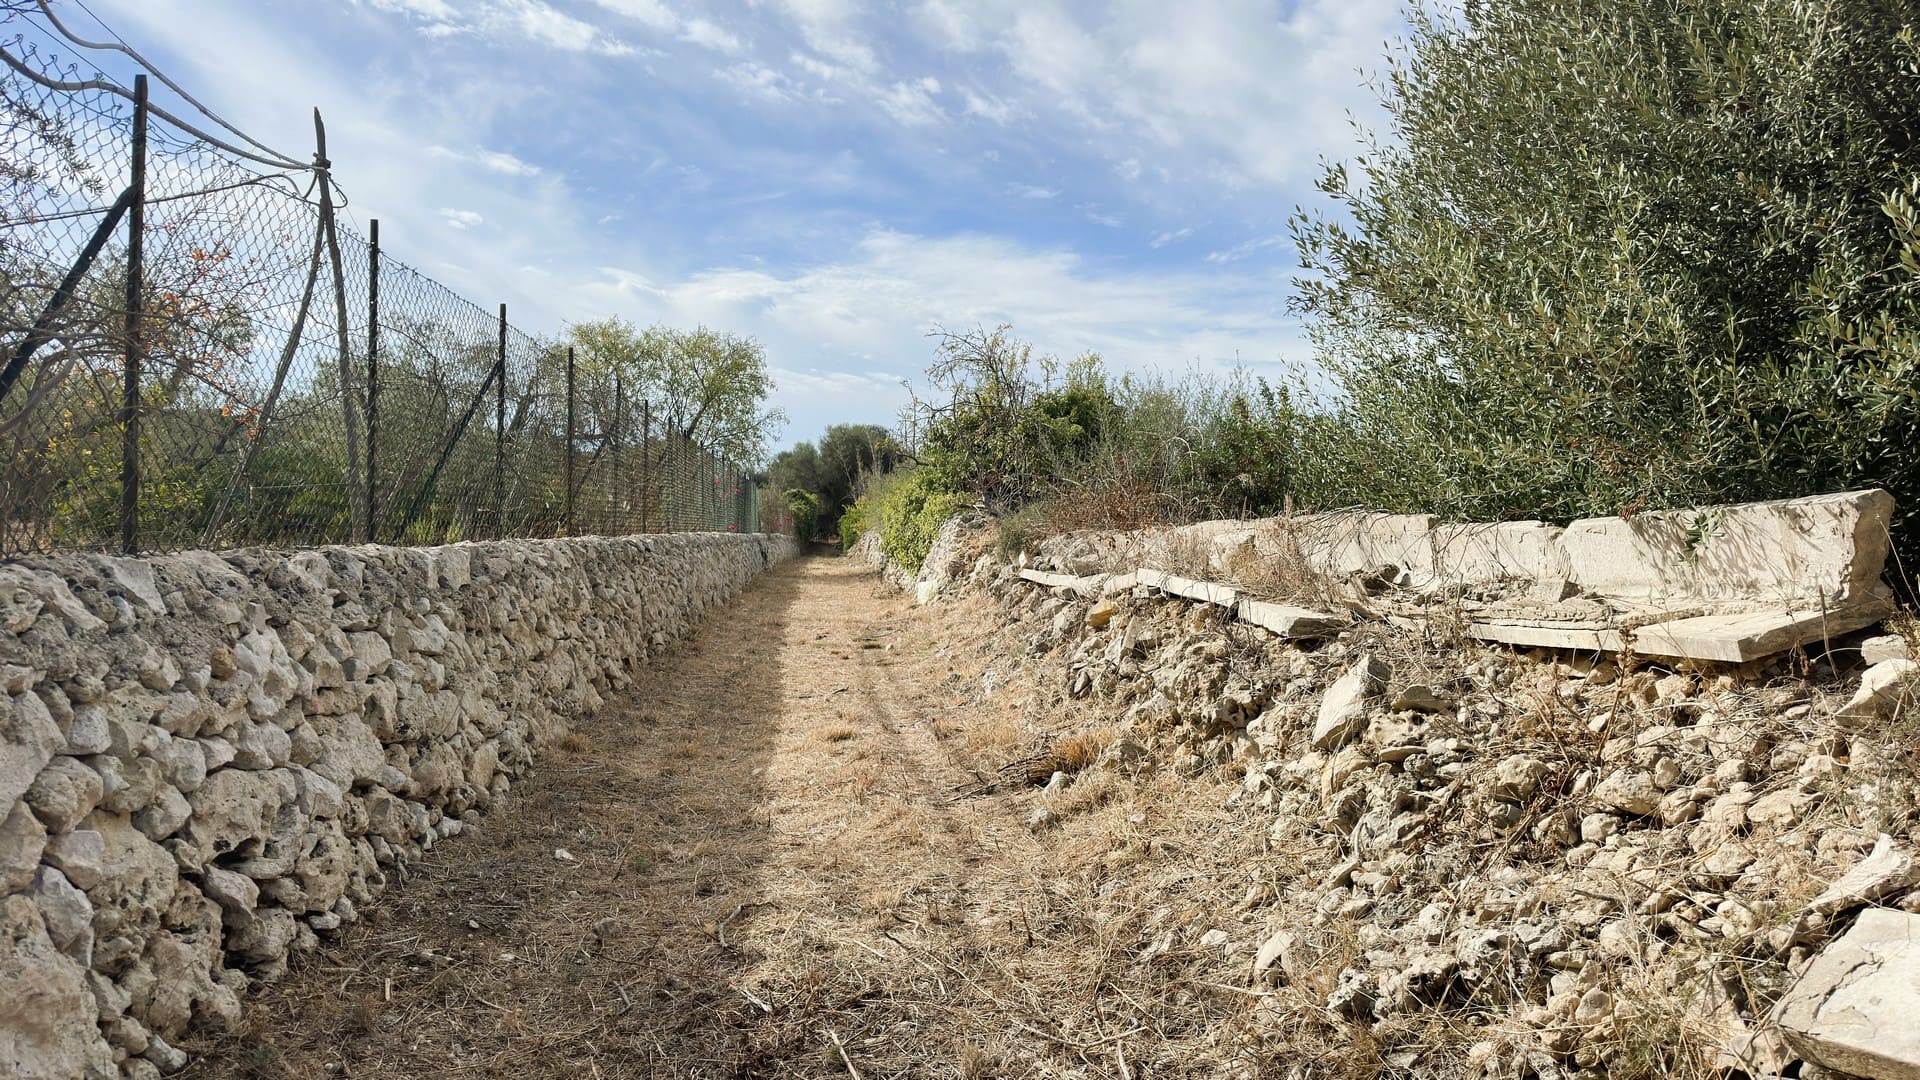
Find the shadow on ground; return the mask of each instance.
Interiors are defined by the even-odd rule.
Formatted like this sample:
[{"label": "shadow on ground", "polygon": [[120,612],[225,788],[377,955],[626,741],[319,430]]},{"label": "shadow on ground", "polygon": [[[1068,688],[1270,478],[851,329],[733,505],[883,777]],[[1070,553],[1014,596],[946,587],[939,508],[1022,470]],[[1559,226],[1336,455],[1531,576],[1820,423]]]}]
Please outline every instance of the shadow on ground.
[{"label": "shadow on ground", "polygon": [[532,773],[486,819],[481,834],[449,841],[422,860],[353,927],[298,963],[286,981],[255,996],[243,1030],[194,1046],[193,1077],[740,1076],[765,1074],[752,1030],[757,1008],[732,985],[745,960],[728,934],[750,913],[770,844],[765,779],[779,727],[783,644],[806,564],[797,560],[762,578],[679,647],[648,662],[634,684],[543,757]]}]

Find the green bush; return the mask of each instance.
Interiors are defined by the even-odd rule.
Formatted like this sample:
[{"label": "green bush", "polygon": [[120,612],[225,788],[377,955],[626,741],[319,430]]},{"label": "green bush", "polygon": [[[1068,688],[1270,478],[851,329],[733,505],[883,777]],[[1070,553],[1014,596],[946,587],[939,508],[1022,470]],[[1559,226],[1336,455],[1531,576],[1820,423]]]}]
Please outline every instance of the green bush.
[{"label": "green bush", "polygon": [[970,499],[959,493],[940,490],[929,474],[917,470],[906,475],[904,480],[890,487],[880,513],[881,548],[890,560],[897,565],[917,569],[929,554],[936,532],[945,520],[970,505]]},{"label": "green bush", "polygon": [[785,504],[792,515],[795,535],[803,542],[813,541],[817,530],[822,504],[820,497],[809,491],[794,488],[786,491],[783,496]]},{"label": "green bush", "polygon": [[870,507],[866,498],[862,497],[842,512],[839,522],[839,534],[843,551],[850,551],[867,528],[867,518]]},{"label": "green bush", "polygon": [[925,560],[939,527],[948,518],[973,504],[966,495],[942,489],[938,476],[929,470],[918,469],[882,475],[869,481],[866,491],[840,517],[842,545],[849,550],[865,531],[878,531],[882,551],[890,561],[902,567],[916,568]]}]

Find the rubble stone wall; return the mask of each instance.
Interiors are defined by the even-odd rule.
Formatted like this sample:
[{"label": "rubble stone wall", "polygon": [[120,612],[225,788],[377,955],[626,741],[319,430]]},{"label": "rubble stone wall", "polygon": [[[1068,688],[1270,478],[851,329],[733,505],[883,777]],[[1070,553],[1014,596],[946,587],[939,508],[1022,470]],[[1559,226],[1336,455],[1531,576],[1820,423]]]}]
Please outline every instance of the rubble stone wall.
[{"label": "rubble stone wall", "polygon": [[0,959],[0,1074],[20,1078],[152,1076],[182,1067],[186,1058],[166,1041],[198,1021],[236,1019],[248,979],[275,977],[291,955],[348,920],[382,891],[396,865],[471,827],[546,745],[629,680],[631,671],[795,548],[786,536],[678,535],[473,543],[434,548],[334,547],[297,552],[191,552],[147,558],[66,555],[0,564]]}]

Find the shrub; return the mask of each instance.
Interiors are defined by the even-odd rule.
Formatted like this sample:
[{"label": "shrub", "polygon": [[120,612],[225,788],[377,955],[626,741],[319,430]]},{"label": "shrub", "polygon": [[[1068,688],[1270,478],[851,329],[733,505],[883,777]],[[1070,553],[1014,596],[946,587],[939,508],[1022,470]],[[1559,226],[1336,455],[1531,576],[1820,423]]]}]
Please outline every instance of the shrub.
[{"label": "shrub", "polygon": [[812,492],[795,488],[786,490],[783,497],[785,504],[793,518],[795,535],[802,541],[810,541],[814,539],[818,526],[822,503],[820,497]]},{"label": "shrub", "polygon": [[867,529],[867,520],[869,508],[868,501],[863,497],[842,512],[839,522],[839,533],[843,551],[850,551]]},{"label": "shrub", "polygon": [[848,550],[867,531],[878,531],[882,551],[892,563],[910,569],[919,567],[929,553],[935,535],[943,521],[973,504],[965,495],[941,489],[937,475],[926,469],[915,469],[870,477],[865,490],[840,519],[842,543]]},{"label": "shrub", "polygon": [[1910,523],[1920,507],[1920,401],[1910,390],[1920,355],[1920,248],[1911,188],[1912,132],[1920,114],[1920,21],[1911,5],[1856,0],[1809,6],[1788,0],[1620,0],[1605,4],[1491,0],[1458,7],[1416,7],[1407,41],[1383,85],[1391,136],[1368,144],[1356,164],[1330,166],[1321,185],[1339,210],[1294,222],[1305,269],[1298,303],[1338,392],[1306,434],[1326,491],[1358,502],[1474,518],[1574,516],[1881,484],[1896,492]]},{"label": "shrub", "polygon": [[892,562],[903,567],[916,568],[926,559],[940,525],[948,518],[969,506],[971,502],[964,495],[940,489],[931,474],[918,470],[906,474],[902,481],[890,486],[880,509],[881,548]]}]

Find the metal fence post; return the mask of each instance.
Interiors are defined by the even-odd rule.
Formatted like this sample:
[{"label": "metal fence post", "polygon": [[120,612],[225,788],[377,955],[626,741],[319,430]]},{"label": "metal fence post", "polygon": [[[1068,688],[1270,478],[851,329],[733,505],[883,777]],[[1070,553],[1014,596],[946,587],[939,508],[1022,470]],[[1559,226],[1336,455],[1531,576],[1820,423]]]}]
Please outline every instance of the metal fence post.
[{"label": "metal fence post", "polygon": [[651,532],[650,504],[651,500],[650,439],[650,406],[648,400],[643,398],[641,404],[642,408],[641,465],[641,520],[639,532]]},{"label": "metal fence post", "polygon": [[609,529],[618,526],[623,533],[626,513],[623,507],[623,497],[618,439],[619,431],[624,419],[624,393],[621,371],[616,367],[614,374],[614,420],[610,447],[612,472],[611,495],[609,506]]},{"label": "metal fence post", "polygon": [[121,547],[124,554],[131,555],[138,553],[139,488],[140,484],[139,433],[141,412],[142,320],[144,301],[144,218],[148,117],[148,79],[144,73],[135,77],[135,106],[132,139],[127,267],[122,415],[123,431],[121,527]]},{"label": "metal fence post", "polygon": [[369,225],[368,302],[368,325],[366,407],[367,446],[366,459],[366,543],[374,543],[377,539],[376,496],[377,481],[376,460],[378,444],[379,281],[380,251],[380,221],[372,218]]},{"label": "metal fence post", "polygon": [[575,506],[576,381],[575,362],[575,348],[569,345],[567,352],[566,371],[566,431],[565,454],[565,485],[563,509],[563,531],[568,535],[572,535]]},{"label": "metal fence post", "polygon": [[494,506],[496,536],[504,537],[506,533],[506,520],[505,495],[506,491],[504,458],[506,434],[506,348],[508,328],[506,303],[501,303],[499,307],[498,330],[498,344],[495,367],[496,401],[495,477]]}]

